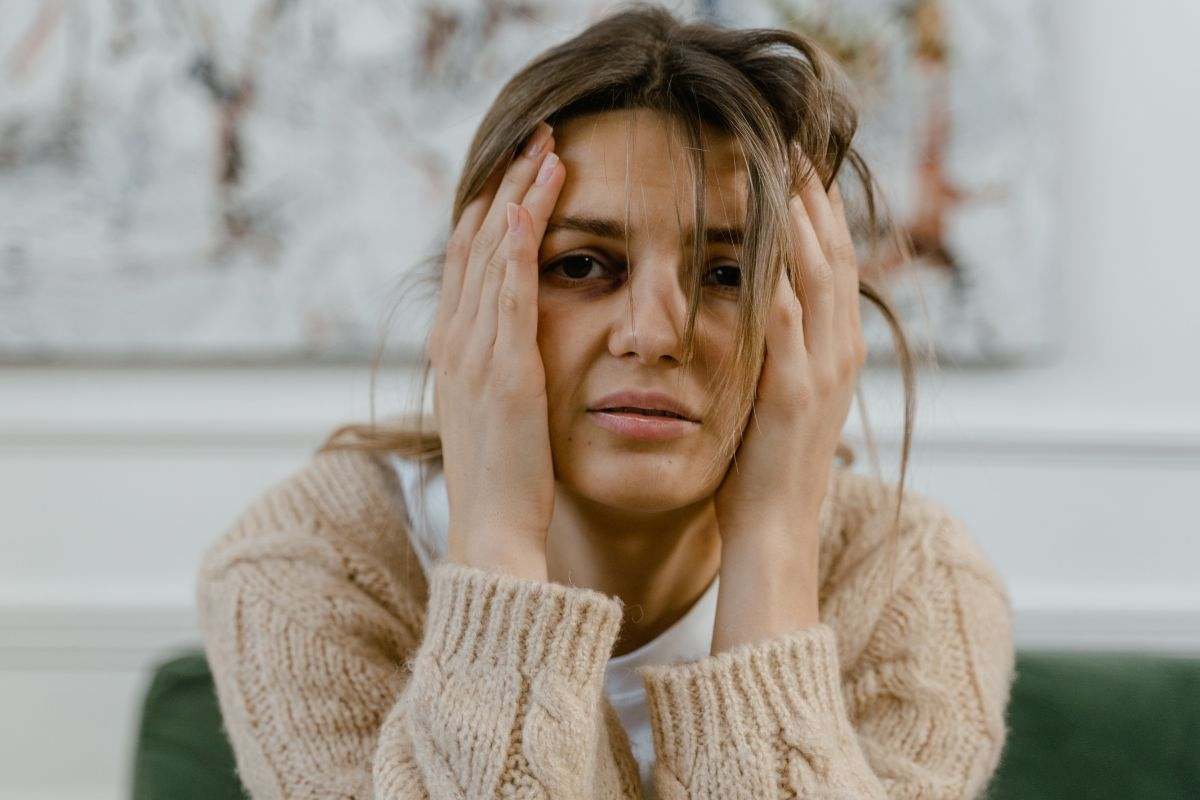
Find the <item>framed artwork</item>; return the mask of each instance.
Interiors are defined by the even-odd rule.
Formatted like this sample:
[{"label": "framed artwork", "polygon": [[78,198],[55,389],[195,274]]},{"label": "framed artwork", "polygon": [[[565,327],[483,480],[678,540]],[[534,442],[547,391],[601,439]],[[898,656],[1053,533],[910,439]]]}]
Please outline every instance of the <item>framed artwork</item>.
[{"label": "framed artwork", "polygon": [[[174,0],[170,2],[18,0],[7,4],[0,36],[0,360],[9,363],[263,363],[364,360],[386,333],[392,349],[415,352],[428,319],[415,312],[388,319],[402,275],[431,252],[444,227],[461,158],[488,101],[533,52],[572,35],[615,5],[597,0],[530,0],[526,2],[314,3],[307,0]],[[682,16],[714,16],[730,24],[788,26],[816,33],[845,59],[866,103],[860,145],[918,246],[917,280],[897,280],[892,293],[916,339],[925,329],[938,349],[962,359],[994,361],[1035,351],[1048,340],[1047,313],[1037,303],[1049,286],[1050,209],[1043,108],[1045,44],[1038,0],[841,0],[837,3],[691,0],[667,4]],[[873,359],[885,359],[892,348],[884,326],[868,312],[863,317]],[[932,325],[918,321],[920,294]]]}]

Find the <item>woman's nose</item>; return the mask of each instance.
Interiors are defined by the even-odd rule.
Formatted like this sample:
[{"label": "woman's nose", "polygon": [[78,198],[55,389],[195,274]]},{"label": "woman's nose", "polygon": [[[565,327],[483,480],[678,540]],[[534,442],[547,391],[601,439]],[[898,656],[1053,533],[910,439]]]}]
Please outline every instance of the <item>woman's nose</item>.
[{"label": "woman's nose", "polygon": [[618,357],[636,356],[642,364],[653,365],[665,358],[680,364],[683,357],[683,333],[687,311],[687,298],[679,278],[679,265],[673,261],[654,262],[643,261],[630,268],[629,279],[624,291],[618,293],[618,303],[614,304],[614,318],[610,335],[609,352]]}]

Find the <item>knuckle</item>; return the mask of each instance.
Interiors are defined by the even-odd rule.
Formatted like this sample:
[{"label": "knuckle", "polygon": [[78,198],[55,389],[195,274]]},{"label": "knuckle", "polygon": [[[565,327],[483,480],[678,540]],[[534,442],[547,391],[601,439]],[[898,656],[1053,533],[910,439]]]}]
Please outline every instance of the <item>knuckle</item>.
[{"label": "knuckle", "polygon": [[804,381],[799,381],[795,385],[790,393],[793,403],[793,407],[796,412],[803,412],[808,410],[813,404],[815,398],[813,389],[809,383]]},{"label": "knuckle", "polygon": [[473,391],[483,383],[482,379],[487,368],[487,355],[474,343],[464,343],[460,353],[455,356],[456,364],[456,373],[461,383]]},{"label": "knuckle", "polygon": [[828,194],[831,205],[831,207],[837,210],[844,208],[844,203],[840,189],[836,181],[832,184]]},{"label": "knuckle", "polygon": [[492,281],[497,281],[502,280],[506,267],[506,259],[498,253],[487,261],[485,272],[485,280]]},{"label": "knuckle", "polygon": [[813,265],[811,272],[814,283],[817,287],[822,289],[829,288],[833,283],[834,273],[832,267],[828,261],[822,260]]},{"label": "knuckle", "polygon": [[489,257],[496,248],[497,238],[494,232],[489,229],[481,229],[474,237],[470,245],[469,252],[470,257],[474,259]]},{"label": "knuckle", "polygon": [[818,397],[827,397],[834,389],[838,385],[837,369],[823,364],[817,364],[813,366],[811,373],[811,385],[813,394]]},{"label": "knuckle", "polygon": [[489,393],[501,404],[514,403],[519,399],[521,389],[524,383],[522,372],[514,359],[503,358],[494,362],[488,378]]},{"label": "knuckle", "polygon": [[856,364],[860,367],[866,364],[868,354],[868,349],[862,336],[856,336],[854,339],[854,357]]},{"label": "knuckle", "polygon": [[789,293],[782,296],[778,306],[778,313],[774,315],[777,323],[786,330],[801,325],[803,321],[803,310],[802,305],[794,290],[789,286],[783,286],[777,291]]},{"label": "knuckle", "polygon": [[776,315],[775,322],[783,332],[791,332],[800,326],[802,321],[799,314],[795,309],[792,304],[788,303],[783,305],[780,313]]},{"label": "knuckle", "polygon": [[462,348],[455,344],[464,341],[464,334],[462,324],[455,319],[444,332],[439,340],[439,353],[443,364],[454,369],[460,362]]},{"label": "knuckle", "polygon": [[517,292],[510,288],[506,288],[501,291],[499,298],[499,308],[502,313],[510,314],[515,312],[519,306],[519,297]]},{"label": "knuckle", "polygon": [[852,240],[846,240],[842,239],[834,247],[834,256],[837,261],[844,263],[856,263],[857,260],[855,248]]},{"label": "knuckle", "polygon": [[858,371],[858,367],[857,354],[852,350],[839,359],[838,368],[838,373],[839,383],[845,383],[851,381]]},{"label": "knuckle", "polygon": [[436,363],[439,372],[449,378],[458,376],[462,368],[462,358],[461,354],[455,352],[452,348],[442,350]]},{"label": "knuckle", "polygon": [[512,233],[505,236],[500,247],[497,250],[497,254],[502,256],[506,259],[514,259],[522,257],[525,251],[526,243],[524,239],[518,234]]},{"label": "knuckle", "polygon": [[[513,189],[521,187],[528,182],[528,173],[530,172],[529,159],[517,158],[513,162],[502,178],[501,185],[502,189]],[[504,194],[503,190],[497,194]]]},{"label": "knuckle", "polygon": [[455,234],[457,235],[451,237],[446,246],[445,253],[446,260],[456,260],[465,258],[470,255],[470,244],[464,236]]}]

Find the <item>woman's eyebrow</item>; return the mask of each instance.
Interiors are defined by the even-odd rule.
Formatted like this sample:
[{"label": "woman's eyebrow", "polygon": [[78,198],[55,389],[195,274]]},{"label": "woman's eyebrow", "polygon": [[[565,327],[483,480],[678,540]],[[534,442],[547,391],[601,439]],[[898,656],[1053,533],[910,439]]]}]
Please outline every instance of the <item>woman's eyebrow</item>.
[{"label": "woman's eyebrow", "polygon": [[[619,220],[583,215],[562,215],[549,220],[543,235],[546,236],[558,230],[572,230],[590,234],[602,238],[625,239],[624,225]],[[710,243],[724,243],[737,246],[743,243],[744,231],[740,226],[706,227],[706,241]],[[690,243],[690,228],[685,233],[685,241]]]}]

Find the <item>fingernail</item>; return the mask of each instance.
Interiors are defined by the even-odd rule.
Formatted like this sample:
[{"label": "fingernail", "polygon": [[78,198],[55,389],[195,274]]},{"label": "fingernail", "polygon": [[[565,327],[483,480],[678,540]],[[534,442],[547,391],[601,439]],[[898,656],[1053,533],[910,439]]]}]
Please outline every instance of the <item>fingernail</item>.
[{"label": "fingernail", "polygon": [[517,204],[510,201],[506,206],[508,226],[510,231],[516,232],[519,225],[519,214]]},{"label": "fingernail", "polygon": [[526,155],[531,159],[536,158],[541,154],[553,130],[551,126],[544,121],[540,121],[537,127],[531,136],[531,139],[526,149]]},{"label": "fingernail", "polygon": [[547,183],[556,166],[559,162],[559,158],[554,152],[550,152],[545,157],[539,170],[534,183],[539,185]]}]

